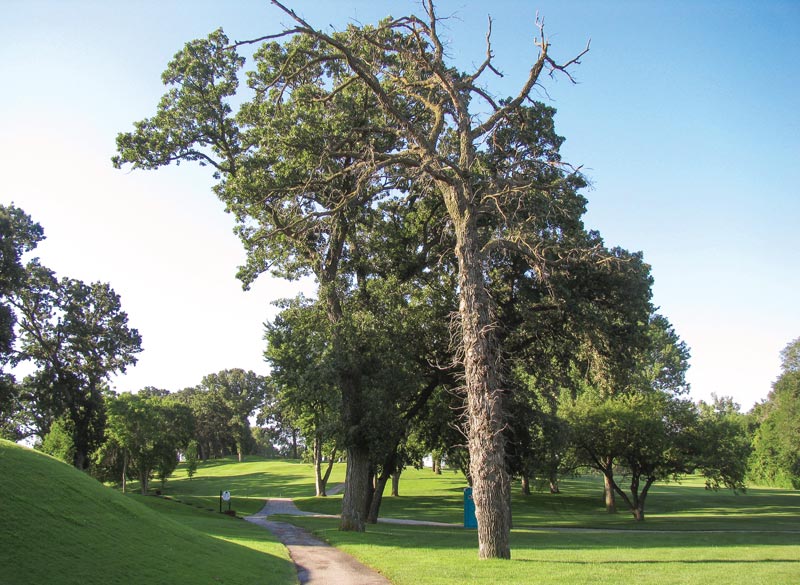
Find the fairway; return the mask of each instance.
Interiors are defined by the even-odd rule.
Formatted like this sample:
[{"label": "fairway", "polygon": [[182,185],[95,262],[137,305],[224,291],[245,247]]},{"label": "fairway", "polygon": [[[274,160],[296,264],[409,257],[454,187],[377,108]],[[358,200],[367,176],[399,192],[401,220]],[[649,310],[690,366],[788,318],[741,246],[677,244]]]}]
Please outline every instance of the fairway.
[{"label": "fairway", "polygon": [[[515,492],[511,561],[478,561],[476,532],[458,527],[371,525],[365,533],[339,532],[337,520],[311,517],[280,517],[310,531],[371,566],[397,584],[506,583],[594,583],[768,585],[796,583],[800,567],[800,492],[752,488],[745,494],[708,491],[693,477],[678,484],[656,486],[650,496],[648,520],[636,524],[628,514],[607,515],[603,510],[598,477],[564,480],[561,494],[535,493],[527,498]],[[122,494],[49,457],[4,442],[0,444],[0,481],[3,493],[1,583],[196,583],[200,582],[294,584],[295,571],[284,548],[265,530],[217,513],[219,490],[231,490],[233,507],[240,515],[255,513],[269,497],[292,497],[302,509],[336,514],[342,497],[314,498],[312,466],[301,462],[252,458],[242,463],[226,458],[200,464],[196,477],[188,479],[182,466],[168,481],[161,497]],[[408,469],[402,474],[399,497],[385,497],[382,517],[461,523],[464,479],[460,473]],[[336,466],[331,486],[343,480],[344,465]]]},{"label": "fairway", "polygon": [[[397,584],[428,583],[529,583],[539,579],[552,583],[655,583],[795,584],[800,567],[800,493],[784,490],[751,488],[745,493],[706,490],[700,478],[686,478],[679,483],[655,485],[649,497],[647,521],[638,524],[624,510],[615,515],[605,514],[601,496],[602,480],[594,475],[563,481],[561,495],[537,492],[526,498],[515,485],[511,562],[477,560],[477,533],[461,528],[439,528],[380,524],[368,527],[366,533],[339,532],[337,520],[303,517],[280,517],[312,532],[384,574]],[[201,467],[196,478],[188,480],[180,467],[165,491],[177,498],[211,502],[221,486],[236,485],[244,492],[235,507],[247,508],[263,497],[278,496],[293,497],[300,509],[333,515],[338,513],[342,496],[316,498],[310,495],[313,485],[312,466],[300,462],[253,460],[243,463],[217,461]],[[464,476],[448,470],[439,476],[428,470],[406,469],[400,480],[400,497],[384,497],[382,517],[462,523]],[[335,467],[332,485],[344,477],[344,464]]]}]

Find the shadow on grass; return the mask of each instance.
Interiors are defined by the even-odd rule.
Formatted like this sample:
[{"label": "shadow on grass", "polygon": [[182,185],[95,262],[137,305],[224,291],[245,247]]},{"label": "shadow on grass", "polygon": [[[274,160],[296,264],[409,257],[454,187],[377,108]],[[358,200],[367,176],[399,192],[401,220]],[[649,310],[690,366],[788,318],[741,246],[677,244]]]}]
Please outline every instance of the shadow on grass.
[{"label": "shadow on grass", "polygon": [[211,496],[217,495],[219,491],[228,490],[234,495],[262,498],[275,497],[301,497],[313,495],[314,487],[307,483],[307,477],[303,475],[282,474],[278,476],[265,472],[256,472],[240,475],[226,476],[196,477],[191,479],[169,479],[163,491],[167,494],[178,494]]},{"label": "shadow on grass", "polygon": [[[629,551],[653,549],[703,549],[733,547],[752,547],[788,546],[797,547],[800,543],[797,534],[776,532],[766,533],[723,532],[711,535],[703,533],[687,531],[666,533],[656,532],[624,531],[613,532],[598,530],[576,532],[545,528],[537,529],[520,529],[512,530],[511,541],[512,549],[528,549],[540,552],[550,550],[571,550],[586,553],[592,551]],[[364,533],[338,531],[338,522],[333,519],[282,516],[281,520],[298,525],[336,546],[362,545],[400,549],[447,550],[477,548],[477,531],[460,528],[393,525],[381,524],[368,526]]]},{"label": "shadow on grass", "polygon": [[757,559],[753,560],[739,559],[733,559],[677,560],[617,560],[619,559],[582,561],[576,560],[551,560],[529,559],[514,559],[515,562],[540,564],[545,563],[552,564],[575,565],[645,565],[649,564],[658,565],[666,564],[683,565],[690,565],[695,564],[699,565],[720,564],[724,565],[731,564],[750,564],[781,563],[800,564],[800,560],[794,559],[771,559]]}]

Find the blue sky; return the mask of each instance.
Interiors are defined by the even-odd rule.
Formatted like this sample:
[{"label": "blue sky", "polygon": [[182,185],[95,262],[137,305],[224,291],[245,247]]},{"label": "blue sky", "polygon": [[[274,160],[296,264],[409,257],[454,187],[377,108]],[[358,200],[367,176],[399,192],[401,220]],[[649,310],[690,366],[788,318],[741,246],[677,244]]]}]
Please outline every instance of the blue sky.
[{"label": "blue sky", "polygon": [[[693,351],[689,376],[694,397],[706,399],[713,393],[733,396],[745,409],[766,396],[779,371],[779,351],[800,333],[798,236],[800,168],[800,1],[553,2],[455,0],[437,3],[452,61],[464,69],[482,61],[487,14],[494,19],[493,47],[502,77],[486,81],[496,95],[514,94],[534,56],[535,15],[543,17],[554,57],[567,59],[578,53],[591,37],[591,49],[575,72],[577,86],[562,77],[547,81],[539,97],[558,109],[557,129],[567,140],[562,150],[567,161],[582,167],[592,182],[586,224],[602,233],[608,245],[643,251],[655,277],[654,300]],[[136,390],[149,384],[175,390],[198,383],[203,375],[237,366],[264,373],[262,323],[275,313],[270,301],[314,287],[262,278],[246,293],[233,275],[244,258],[231,221],[211,192],[208,170],[185,166],[152,172],[116,171],[110,165],[116,134],[152,113],[163,90],[159,77],[169,59],[184,43],[221,27],[237,41],[277,31],[288,20],[266,1],[219,2],[182,0],[129,2],[4,0],[0,32],[0,68],[4,89],[0,94],[0,170],[4,179],[0,202],[15,202],[44,226],[48,238],[37,251],[43,262],[64,276],[109,282],[121,296],[131,324],[142,332],[145,349],[137,366],[115,380],[117,390]],[[386,15],[421,11],[416,1],[289,2],[315,26],[342,28],[351,19],[367,23]]]}]

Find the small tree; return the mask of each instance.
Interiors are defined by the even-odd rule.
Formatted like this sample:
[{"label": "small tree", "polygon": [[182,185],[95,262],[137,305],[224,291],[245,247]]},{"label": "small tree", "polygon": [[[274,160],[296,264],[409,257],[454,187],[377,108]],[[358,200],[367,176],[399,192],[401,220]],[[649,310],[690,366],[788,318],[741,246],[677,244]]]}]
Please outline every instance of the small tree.
[{"label": "small tree", "polygon": [[[614,492],[622,498],[637,522],[644,520],[646,499],[653,483],[693,471],[702,445],[697,427],[697,415],[691,403],[662,393],[625,394],[604,399],[586,394],[564,408],[564,415],[570,426],[573,443],[585,462],[601,472]],[[630,480],[629,492],[624,491],[613,471],[618,466],[623,467]]]},{"label": "small tree", "polygon": [[188,444],[184,452],[188,479],[189,477],[190,481],[197,471],[198,463],[198,446],[196,440],[192,439]]}]

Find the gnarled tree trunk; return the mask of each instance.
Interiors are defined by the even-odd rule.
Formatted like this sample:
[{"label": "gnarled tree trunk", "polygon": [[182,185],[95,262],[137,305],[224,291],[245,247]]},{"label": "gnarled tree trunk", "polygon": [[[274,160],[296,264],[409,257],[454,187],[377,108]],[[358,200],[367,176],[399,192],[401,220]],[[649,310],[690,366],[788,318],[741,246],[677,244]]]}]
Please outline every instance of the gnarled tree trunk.
[{"label": "gnarled tree trunk", "polygon": [[456,253],[459,269],[460,319],[465,377],[470,472],[478,526],[479,558],[510,558],[510,482],[505,467],[505,453],[503,397],[498,374],[498,355],[493,333],[494,322],[483,272],[483,264],[480,252],[476,216],[469,204],[470,197],[452,188],[444,196],[456,231]]}]

